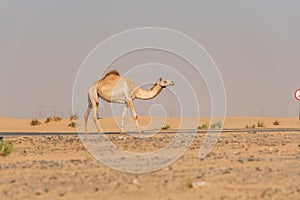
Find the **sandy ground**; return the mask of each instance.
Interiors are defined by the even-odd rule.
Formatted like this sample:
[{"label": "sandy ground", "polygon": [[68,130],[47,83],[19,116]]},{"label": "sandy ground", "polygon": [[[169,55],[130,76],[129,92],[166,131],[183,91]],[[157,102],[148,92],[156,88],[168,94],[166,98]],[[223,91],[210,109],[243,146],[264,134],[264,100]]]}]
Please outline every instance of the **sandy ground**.
[{"label": "sandy ground", "polygon": [[[271,132],[263,133],[247,132],[245,133],[223,133],[214,148],[204,159],[200,160],[198,156],[201,145],[206,135],[202,133],[198,134],[183,156],[171,165],[158,171],[142,174],[136,174],[121,172],[110,168],[97,161],[85,148],[78,136],[55,136],[5,137],[4,140],[14,143],[14,151],[6,157],[0,157],[0,199],[101,199],[121,200],[156,199],[170,200],[177,199],[299,199],[300,193],[300,132]],[[154,137],[142,139],[126,135],[112,134],[106,136],[121,148],[134,152],[149,152],[165,146],[175,135],[160,133]],[[285,122],[281,119],[281,127],[288,126],[293,127],[300,123],[295,119],[290,119]],[[243,127],[251,118],[240,119],[240,126]],[[239,124],[237,119],[233,119],[230,123]],[[273,120],[268,121],[264,118],[265,124],[270,124]],[[68,122],[57,122],[54,126]],[[251,119],[256,123],[258,118]],[[119,161],[111,159],[114,163]],[[229,126],[229,119],[226,124]]]},{"label": "sandy ground", "polygon": [[[133,174],[116,171],[103,165],[88,153],[77,136],[44,136],[9,138],[4,139],[14,142],[15,151],[7,157],[1,157],[0,172],[0,191],[1,199],[134,199],[229,199],[298,199],[300,192],[300,133],[224,133],[221,137],[212,152],[204,159],[200,160],[198,156],[201,143],[205,135],[199,134],[185,154],[173,164],[159,171],[143,174]],[[119,140],[117,134],[109,136],[116,144],[129,150],[152,150],[163,146],[174,135],[168,134],[162,134],[149,141],[136,145],[136,138],[127,136],[125,140]]]}]

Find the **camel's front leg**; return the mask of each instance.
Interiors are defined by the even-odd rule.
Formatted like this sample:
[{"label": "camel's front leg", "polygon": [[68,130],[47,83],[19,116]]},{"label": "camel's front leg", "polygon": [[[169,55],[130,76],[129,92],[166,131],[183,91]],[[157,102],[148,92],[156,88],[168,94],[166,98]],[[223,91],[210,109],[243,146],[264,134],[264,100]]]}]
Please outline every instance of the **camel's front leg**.
[{"label": "camel's front leg", "polygon": [[124,123],[125,117],[128,109],[128,105],[129,104],[125,103],[124,108],[122,115],[121,122],[121,133],[125,133],[124,128]]},{"label": "camel's front leg", "polygon": [[141,132],[141,130],[140,130],[138,122],[137,117],[134,106],[133,107],[133,102],[131,101],[127,103],[129,104],[128,105],[131,111],[133,118],[135,122],[136,126],[138,132]]},{"label": "camel's front leg", "polygon": [[85,117],[84,115],[85,121],[85,133],[88,133],[87,126],[88,118],[91,111],[92,109],[93,113],[93,120],[95,124],[96,128],[99,134],[100,133],[102,132],[100,126],[98,119],[98,107],[99,105],[97,89],[97,82],[91,86],[88,92],[88,107],[85,113]]}]

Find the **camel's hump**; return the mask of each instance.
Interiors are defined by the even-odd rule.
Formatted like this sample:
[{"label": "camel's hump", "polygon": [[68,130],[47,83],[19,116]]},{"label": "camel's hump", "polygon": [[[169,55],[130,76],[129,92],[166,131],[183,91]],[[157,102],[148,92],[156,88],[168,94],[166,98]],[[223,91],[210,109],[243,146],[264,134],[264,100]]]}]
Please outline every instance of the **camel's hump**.
[{"label": "camel's hump", "polygon": [[103,79],[107,77],[108,76],[112,75],[116,76],[120,76],[120,73],[116,70],[112,70],[108,72],[107,72],[105,76],[104,75]]}]

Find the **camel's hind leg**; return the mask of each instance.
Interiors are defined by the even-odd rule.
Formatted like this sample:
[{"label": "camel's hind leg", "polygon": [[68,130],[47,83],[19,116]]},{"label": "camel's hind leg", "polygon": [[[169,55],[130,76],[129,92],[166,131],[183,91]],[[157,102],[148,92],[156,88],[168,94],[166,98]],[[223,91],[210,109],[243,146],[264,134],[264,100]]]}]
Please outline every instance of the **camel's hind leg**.
[{"label": "camel's hind leg", "polygon": [[89,89],[88,96],[88,107],[85,114],[85,131],[87,134],[87,125],[88,117],[91,111],[93,111],[92,115],[93,119],[94,122],[98,133],[100,133],[102,132],[97,118],[98,107],[99,105],[97,91],[97,84],[95,84]]},{"label": "camel's hind leg", "polygon": [[98,106],[98,102],[95,103],[91,105],[93,105],[93,110],[92,108],[93,114],[92,112],[93,118],[93,120],[94,122],[98,133],[101,133],[102,131],[100,127],[97,115]]},{"label": "camel's hind leg", "polygon": [[89,115],[92,109],[92,104],[88,95],[88,107],[85,113],[84,118],[85,122],[84,120],[84,128],[86,135],[88,133],[87,124]]}]

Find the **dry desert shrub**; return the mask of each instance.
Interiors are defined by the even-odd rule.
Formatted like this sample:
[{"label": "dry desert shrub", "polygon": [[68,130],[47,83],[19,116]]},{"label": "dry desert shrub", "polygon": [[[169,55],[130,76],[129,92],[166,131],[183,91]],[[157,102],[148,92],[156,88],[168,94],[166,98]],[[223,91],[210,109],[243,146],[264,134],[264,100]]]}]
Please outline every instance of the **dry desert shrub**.
[{"label": "dry desert shrub", "polygon": [[47,118],[46,117],[45,123],[49,123],[49,122],[53,121],[57,122],[62,120],[62,118],[57,116],[51,117],[51,116]]},{"label": "dry desert shrub", "polygon": [[71,121],[76,120],[79,118],[77,113],[75,113],[71,115],[70,118]]},{"label": "dry desert shrub", "polygon": [[248,129],[255,129],[256,127],[256,125],[254,123],[252,126],[248,126],[248,124],[246,124],[245,128]]},{"label": "dry desert shrub", "polygon": [[68,127],[70,127],[74,128],[78,126],[78,124],[72,121],[72,123],[71,121],[68,125]]},{"label": "dry desert shrub", "polygon": [[42,123],[37,119],[35,117],[34,119],[32,119],[30,124],[32,125],[30,126],[36,126]]}]

